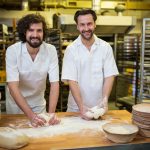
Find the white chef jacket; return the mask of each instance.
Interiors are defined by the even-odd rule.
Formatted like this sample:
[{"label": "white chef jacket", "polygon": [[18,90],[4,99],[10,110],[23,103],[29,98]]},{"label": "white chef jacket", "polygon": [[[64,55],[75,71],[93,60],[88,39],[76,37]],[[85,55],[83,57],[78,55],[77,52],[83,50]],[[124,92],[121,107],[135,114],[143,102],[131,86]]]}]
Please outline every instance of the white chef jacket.
[{"label": "white chef jacket", "polygon": [[[50,82],[54,82],[59,81],[59,77],[58,60],[57,53],[55,48],[53,45],[43,42],[40,47],[39,51],[34,61],[32,59],[27,50],[26,45],[25,43],[19,42],[18,42],[8,48],[6,52],[6,68],[7,82],[15,81],[19,81],[19,87],[22,94],[25,98],[25,99],[33,111],[37,113],[45,112],[46,110],[46,102],[44,98],[44,94],[46,87],[46,83],[47,75],[49,75],[49,80]],[[19,107],[16,104],[9,92],[9,90],[7,87],[6,102],[6,109],[7,113],[12,114],[23,113]]]},{"label": "white chef jacket", "polygon": [[[102,100],[102,91],[104,78],[119,74],[118,73],[118,70],[115,62],[112,49],[110,45],[106,42],[94,35],[95,41],[92,46],[90,51],[83,45],[81,40],[81,36],[80,36],[72,43],[66,49],[63,61],[62,76],[62,81],[72,80],[78,82],[78,83],[83,101],[84,105],[89,106],[87,107],[92,107],[100,103],[100,100]],[[68,111],[79,111],[78,107],[73,97],[71,92],[69,92],[68,103]]]}]

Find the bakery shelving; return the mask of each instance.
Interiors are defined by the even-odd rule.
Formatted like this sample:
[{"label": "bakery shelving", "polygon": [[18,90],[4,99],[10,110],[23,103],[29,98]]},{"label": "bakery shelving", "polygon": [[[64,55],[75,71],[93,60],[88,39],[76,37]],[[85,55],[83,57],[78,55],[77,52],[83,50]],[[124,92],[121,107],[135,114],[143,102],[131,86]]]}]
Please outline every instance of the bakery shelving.
[{"label": "bakery shelving", "polygon": [[120,73],[118,77],[117,77],[116,96],[116,105],[120,107],[121,108],[125,108],[131,112],[132,106],[133,105],[137,103],[139,95],[138,96],[139,90],[139,69],[140,51],[140,35],[136,34],[132,34],[128,35],[123,35],[118,38],[117,49],[117,58],[116,60],[119,72]]},{"label": "bakery shelving", "polygon": [[141,74],[140,79],[140,99],[141,103],[143,101],[150,102],[150,18],[145,18],[143,19],[142,34],[142,44],[141,57],[141,61],[140,65],[141,63],[140,70]]},{"label": "bakery shelving", "polygon": [[0,112],[5,113],[6,111],[6,103],[5,105],[6,93],[5,95],[6,91],[6,84],[4,83],[0,83],[0,91],[1,95],[0,104],[0,110],[1,108]]},{"label": "bakery shelving", "polygon": [[1,108],[1,112],[5,112],[6,111],[5,106],[5,95],[6,79],[5,64],[5,52],[8,45],[9,44],[8,39],[8,27],[6,25],[2,24],[0,24],[0,86],[1,98],[0,102]]}]

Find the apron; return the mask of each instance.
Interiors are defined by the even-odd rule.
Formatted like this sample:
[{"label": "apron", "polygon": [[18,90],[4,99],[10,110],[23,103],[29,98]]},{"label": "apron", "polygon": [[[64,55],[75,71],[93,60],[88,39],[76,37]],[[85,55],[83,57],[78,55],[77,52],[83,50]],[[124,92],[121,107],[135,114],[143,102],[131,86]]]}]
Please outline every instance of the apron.
[{"label": "apron", "polygon": [[[40,65],[40,59],[39,57],[38,61],[36,60],[37,58],[31,63],[31,58],[29,54],[27,53],[22,53],[20,58],[19,60],[20,62],[18,66],[19,70],[19,88],[23,96],[32,110],[33,112],[40,113],[46,112],[46,102],[44,96],[45,91],[46,87],[47,69],[42,67],[37,66],[39,63]],[[6,110],[8,114],[19,114],[23,113],[21,109],[17,106],[14,100],[10,94],[9,91],[8,87],[7,86],[6,95]],[[27,61],[31,64],[30,66],[25,64],[27,62],[22,61],[21,57],[26,57]],[[35,67],[35,62],[36,61],[38,62]],[[35,56],[38,57],[38,56],[39,55]],[[24,48],[26,47],[21,47]],[[30,62],[29,60],[30,58]],[[27,68],[28,66],[28,70]]]}]

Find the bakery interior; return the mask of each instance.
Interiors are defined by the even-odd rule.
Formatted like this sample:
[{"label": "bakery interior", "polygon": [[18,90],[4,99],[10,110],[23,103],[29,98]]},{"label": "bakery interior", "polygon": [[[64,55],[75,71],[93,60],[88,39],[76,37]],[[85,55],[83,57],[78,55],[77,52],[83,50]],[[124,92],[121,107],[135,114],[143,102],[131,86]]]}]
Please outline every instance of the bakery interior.
[{"label": "bakery interior", "polygon": [[[6,115],[6,105],[5,101],[6,97],[6,83],[5,58],[5,54],[7,47],[20,40],[16,31],[16,26],[18,19],[27,14],[32,13],[39,13],[46,18],[49,29],[45,41],[55,46],[56,47],[59,61],[59,66],[60,76],[61,78],[61,70],[64,52],[67,46],[76,39],[79,34],[76,29],[76,25],[73,19],[75,13],[78,9],[89,8],[95,10],[97,17],[95,34],[100,38],[108,42],[112,46],[115,59],[119,72],[119,74],[116,78],[108,103],[109,108],[108,115],[104,116],[104,119],[109,117],[109,110],[112,117],[115,114],[118,118],[122,117],[135,123],[139,128],[144,130],[144,136],[138,135],[137,139],[132,141],[134,142],[129,145],[128,143],[124,145],[115,144],[111,141],[99,141],[93,137],[98,138],[103,135],[89,134],[89,138],[85,139],[85,142],[81,142],[83,134],[77,141],[77,134],[69,136],[73,141],[71,145],[68,141],[69,139],[68,135],[55,137],[54,140],[46,138],[45,141],[42,137],[42,142],[37,140],[30,145],[33,145],[33,149],[95,149],[135,149],[133,148],[146,150],[150,148],[150,118],[148,117],[150,113],[150,61],[150,2],[149,0],[0,0],[0,112],[1,116]],[[68,84],[60,81],[60,92],[56,110],[59,114],[60,112],[65,113],[67,108],[67,101],[69,90]],[[47,80],[47,85],[45,93],[45,98],[48,99],[49,93],[49,85]],[[36,142],[41,143],[46,141],[45,147],[42,143],[39,147],[34,147]],[[144,111],[135,106],[142,103],[145,103],[141,106],[145,109]],[[0,120],[1,126],[4,125],[2,116]],[[56,144],[58,139],[59,143],[63,142],[66,144]],[[97,141],[94,144],[89,142],[93,140]],[[31,149],[28,146],[22,149]],[[7,117],[12,121],[11,116],[6,116]],[[138,126],[138,120],[141,124]],[[47,100],[46,106],[49,105]]]}]

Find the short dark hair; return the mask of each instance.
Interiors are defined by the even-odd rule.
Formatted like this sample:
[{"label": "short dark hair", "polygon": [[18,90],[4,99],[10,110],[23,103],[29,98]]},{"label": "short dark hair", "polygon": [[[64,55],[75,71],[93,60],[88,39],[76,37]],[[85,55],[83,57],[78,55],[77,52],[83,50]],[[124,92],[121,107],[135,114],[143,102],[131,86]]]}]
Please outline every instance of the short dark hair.
[{"label": "short dark hair", "polygon": [[80,15],[84,15],[91,14],[95,23],[96,19],[97,21],[97,16],[95,12],[96,11],[94,11],[91,9],[83,9],[76,11],[76,12],[74,16],[74,20],[77,24],[78,22],[78,18]]},{"label": "short dark hair", "polygon": [[31,24],[38,23],[42,23],[43,25],[43,39],[45,39],[47,30],[47,27],[46,22],[44,17],[39,14],[29,14],[25,16],[20,19],[17,24],[17,29],[19,36],[19,37],[22,42],[26,42],[26,35],[25,35],[27,30],[29,29]]}]

